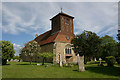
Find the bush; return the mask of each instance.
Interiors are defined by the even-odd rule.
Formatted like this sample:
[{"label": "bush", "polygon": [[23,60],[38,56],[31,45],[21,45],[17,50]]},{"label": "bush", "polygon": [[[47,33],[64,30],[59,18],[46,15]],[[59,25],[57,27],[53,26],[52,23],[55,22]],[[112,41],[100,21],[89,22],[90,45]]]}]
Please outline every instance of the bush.
[{"label": "bush", "polygon": [[113,56],[109,56],[105,58],[107,65],[108,66],[114,66],[114,65],[116,61],[115,57]]},{"label": "bush", "polygon": [[119,65],[120,63],[120,57],[117,57],[116,60]]}]

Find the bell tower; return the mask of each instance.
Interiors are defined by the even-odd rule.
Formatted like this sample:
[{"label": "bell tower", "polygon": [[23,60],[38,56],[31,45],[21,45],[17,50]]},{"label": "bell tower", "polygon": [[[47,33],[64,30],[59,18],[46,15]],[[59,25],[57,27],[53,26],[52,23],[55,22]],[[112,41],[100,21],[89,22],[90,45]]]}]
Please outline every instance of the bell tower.
[{"label": "bell tower", "polygon": [[73,36],[74,35],[73,28],[73,21],[74,17],[71,16],[62,12],[62,9],[61,12],[55,16],[51,19],[50,18],[51,22],[52,26],[51,25],[52,29],[52,34],[53,34],[59,31],[61,34],[67,35],[71,36],[69,35]]}]

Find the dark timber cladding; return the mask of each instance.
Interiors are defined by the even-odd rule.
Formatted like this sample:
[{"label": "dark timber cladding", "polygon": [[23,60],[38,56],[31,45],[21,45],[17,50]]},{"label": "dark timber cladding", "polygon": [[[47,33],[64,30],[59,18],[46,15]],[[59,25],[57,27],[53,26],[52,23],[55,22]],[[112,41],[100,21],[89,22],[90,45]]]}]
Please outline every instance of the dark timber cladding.
[{"label": "dark timber cladding", "polygon": [[62,23],[61,19],[62,20],[61,16],[73,19],[75,18],[62,12],[60,13],[59,13],[51,19],[49,20],[51,20],[52,28],[52,33],[54,33],[61,30],[62,31],[61,29],[63,24],[60,23]]}]

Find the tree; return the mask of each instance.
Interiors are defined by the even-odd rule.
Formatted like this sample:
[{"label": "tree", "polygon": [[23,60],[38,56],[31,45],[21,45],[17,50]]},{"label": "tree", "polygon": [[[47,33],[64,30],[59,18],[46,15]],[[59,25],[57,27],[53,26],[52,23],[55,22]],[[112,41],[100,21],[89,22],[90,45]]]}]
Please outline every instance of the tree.
[{"label": "tree", "polygon": [[38,51],[39,53],[41,49],[39,44],[35,41],[34,40],[30,42],[29,41],[26,45],[25,43],[25,47],[21,50],[21,57],[23,55],[29,59],[31,65],[33,60],[38,54]]},{"label": "tree", "polygon": [[95,56],[98,55],[98,54],[100,50],[100,45],[101,41],[99,37],[98,35],[97,37],[97,34],[90,31],[85,31],[81,34],[79,35],[75,35],[77,36],[73,39],[72,39],[71,43],[72,43],[76,54],[80,54],[78,55],[83,56],[84,54],[85,58],[85,63],[89,60],[87,59],[91,59],[90,58]]},{"label": "tree", "polygon": [[113,39],[114,38],[108,35],[106,35],[102,37],[101,38],[102,42],[101,40],[101,45],[103,45],[109,43],[115,43],[117,42]]},{"label": "tree", "polygon": [[2,42],[2,63],[4,66],[7,62],[7,59],[10,59],[14,57],[15,50],[14,49],[13,44],[9,41],[0,41],[1,44]]},{"label": "tree", "polygon": [[105,37],[101,37],[101,43],[102,41],[101,45],[102,51],[102,55],[101,56],[104,61],[105,59],[105,57],[110,56],[114,56],[114,57],[118,55],[118,43],[113,39],[114,38],[107,35],[103,36]]},{"label": "tree", "polygon": [[43,59],[42,64],[43,66],[45,61],[45,60],[49,58],[52,58],[53,56],[54,55],[50,52],[43,52],[45,53],[40,53],[39,52],[38,57],[41,57]]},{"label": "tree", "polygon": [[118,43],[118,54],[119,52],[118,57],[119,59],[120,55],[120,28],[118,31],[117,38],[119,42]]},{"label": "tree", "polygon": [[14,56],[13,59],[16,59],[20,61],[20,57],[18,56]]},{"label": "tree", "polygon": [[2,65],[2,42],[0,40],[0,65]]}]

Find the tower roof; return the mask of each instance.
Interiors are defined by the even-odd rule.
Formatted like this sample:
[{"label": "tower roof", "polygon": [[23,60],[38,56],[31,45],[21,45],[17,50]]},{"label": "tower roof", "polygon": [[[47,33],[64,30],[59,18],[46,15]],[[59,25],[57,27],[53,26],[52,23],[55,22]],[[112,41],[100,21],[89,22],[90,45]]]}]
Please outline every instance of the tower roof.
[{"label": "tower roof", "polygon": [[62,12],[58,13],[57,15],[50,19],[51,20],[57,16],[61,15],[69,17],[73,19],[74,19],[74,17]]}]

